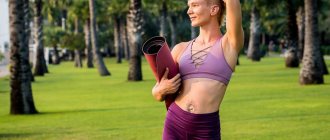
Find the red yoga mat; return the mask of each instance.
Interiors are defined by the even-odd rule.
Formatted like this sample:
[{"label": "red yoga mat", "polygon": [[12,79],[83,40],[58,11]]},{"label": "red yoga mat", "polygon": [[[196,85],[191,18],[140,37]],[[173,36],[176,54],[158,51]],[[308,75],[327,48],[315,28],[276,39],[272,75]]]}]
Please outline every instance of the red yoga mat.
[{"label": "red yoga mat", "polygon": [[[146,59],[150,66],[157,81],[159,82],[165,72],[166,68],[169,68],[168,78],[170,79],[172,78],[179,73],[178,65],[174,61],[167,43],[164,37],[156,36],[155,36],[146,41],[143,46],[142,49]],[[167,109],[174,101],[177,95],[177,93],[173,94],[167,95],[165,97],[165,104]]]}]

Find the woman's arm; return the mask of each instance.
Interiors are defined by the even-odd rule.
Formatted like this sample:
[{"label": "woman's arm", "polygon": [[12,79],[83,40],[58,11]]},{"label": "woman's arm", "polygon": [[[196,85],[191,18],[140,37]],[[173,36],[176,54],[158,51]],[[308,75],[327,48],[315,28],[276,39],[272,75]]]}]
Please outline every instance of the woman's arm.
[{"label": "woman's arm", "polygon": [[[175,93],[179,88],[181,84],[181,81],[180,74],[178,74],[174,77],[171,79],[169,79],[167,78],[169,70],[168,71],[168,67],[162,77],[161,81],[156,83],[152,90],[152,94],[157,101],[164,101],[164,98],[166,95]],[[172,52],[171,50],[171,54],[176,64],[179,61],[177,60],[180,54],[181,52],[182,54],[182,49],[186,43],[180,43],[175,46],[174,45]]]},{"label": "woman's arm", "polygon": [[225,2],[226,6],[226,28],[227,32],[226,33],[228,41],[228,44],[230,47],[235,49],[237,53],[242,49],[244,42],[244,34],[242,26],[242,17],[240,1],[238,0],[222,0]]},{"label": "woman's arm", "polygon": [[180,74],[178,74],[174,77],[171,79],[169,79],[167,78],[169,71],[167,67],[166,70],[161,80],[161,81],[156,83],[152,90],[152,94],[157,101],[163,101],[165,96],[169,94],[173,94],[174,93],[178,90],[181,84]]},{"label": "woman's arm", "polygon": [[[152,90],[152,94],[157,101],[164,101],[164,97],[169,94],[172,94],[176,93],[177,89],[178,91],[181,84],[181,81],[180,74],[178,74],[174,77],[172,79],[168,79],[167,77],[169,72],[168,67],[165,72],[160,81],[156,83]],[[176,64],[178,63],[178,59],[182,52],[185,46],[189,44],[186,42],[182,42],[174,46],[171,52],[172,57]]]}]

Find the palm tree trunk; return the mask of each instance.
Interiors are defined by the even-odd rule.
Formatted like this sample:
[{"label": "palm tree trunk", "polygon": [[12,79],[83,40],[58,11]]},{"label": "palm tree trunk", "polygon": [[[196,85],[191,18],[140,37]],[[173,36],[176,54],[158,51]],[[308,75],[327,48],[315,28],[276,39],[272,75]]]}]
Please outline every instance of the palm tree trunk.
[{"label": "palm tree trunk", "polygon": [[120,32],[121,34],[120,29],[121,31],[120,26],[120,17],[117,15],[115,15],[114,20],[114,45],[116,52],[117,63],[121,63],[122,61],[121,44],[121,39],[122,41],[121,37]]},{"label": "palm tree trunk", "polygon": [[43,32],[42,13],[41,15],[42,5],[42,0],[36,0],[34,4],[36,5],[34,6],[36,15],[34,18],[34,28],[35,26],[34,33],[34,38],[36,50],[36,60],[34,68],[34,75],[41,76],[43,76],[46,72],[45,67],[47,67],[44,55],[43,40],[42,41]]},{"label": "palm tree trunk", "polygon": [[106,76],[110,75],[110,73],[106,67],[104,63],[103,59],[100,53],[100,51],[97,45],[97,37],[96,26],[96,22],[94,4],[94,0],[89,0],[90,15],[91,37],[92,49],[93,47],[94,62],[96,63],[98,71],[101,76]]},{"label": "palm tree trunk", "polygon": [[45,73],[49,73],[46,60],[45,57],[44,52],[43,50],[43,55],[44,57],[43,62],[40,63],[44,66],[43,67]]},{"label": "palm tree trunk", "polygon": [[[82,68],[83,66],[81,56],[81,51],[79,49],[75,49],[74,52],[74,57],[75,67]],[[75,34],[76,36],[79,32],[79,20],[76,16],[75,21]]]},{"label": "palm tree trunk", "polygon": [[267,33],[263,32],[261,34],[261,46],[265,46],[266,44],[266,34]]},{"label": "palm tree trunk", "polygon": [[160,11],[160,16],[161,14],[160,19],[160,36],[162,36],[166,38],[166,33],[167,35],[166,30],[166,25],[167,9],[166,0],[162,0],[162,9]]},{"label": "palm tree trunk", "polygon": [[127,61],[129,58],[129,52],[128,41],[127,32],[126,23],[126,19],[124,18],[120,18],[120,30],[121,34],[120,32],[121,43],[123,45],[121,45],[123,57],[124,55]]},{"label": "palm tree trunk", "polygon": [[24,26],[26,36],[25,34],[24,38],[25,44],[29,45],[28,46],[28,53],[26,54],[28,59],[30,69],[29,70],[30,79],[32,82],[35,81],[34,77],[32,73],[32,66],[30,65],[29,56],[29,51],[30,45],[29,47],[30,41],[30,36],[31,32],[30,27],[30,17],[29,0],[23,0],[24,4],[23,6],[24,14]]},{"label": "palm tree trunk", "polygon": [[67,30],[66,29],[66,24],[67,10],[66,9],[62,9],[61,12],[61,26],[63,31]]},{"label": "palm tree trunk", "polygon": [[31,73],[28,55],[29,51],[29,47],[26,38],[27,35],[25,21],[25,12],[21,9],[24,9],[24,5],[25,5],[27,1],[17,0],[9,0],[10,30],[10,45],[11,43],[10,52],[10,70],[11,74],[10,79],[11,92],[10,93],[11,97],[10,98],[11,102],[10,111],[11,114],[33,114],[37,113],[34,103],[32,94],[31,79]]},{"label": "palm tree trunk", "polygon": [[318,33],[317,12],[317,2],[313,0],[304,0],[305,10],[305,31],[304,52],[303,61],[302,63],[303,65],[300,71],[300,84],[304,85],[309,84],[324,84],[322,65],[321,55],[320,50],[318,37]]},{"label": "palm tree trunk", "polygon": [[260,61],[261,54],[260,49],[260,30],[261,26],[260,21],[260,16],[259,11],[255,5],[251,13],[251,19],[250,32],[250,36],[248,50],[247,57],[251,59],[253,61]]},{"label": "palm tree trunk", "polygon": [[297,12],[297,17],[298,33],[298,57],[300,62],[302,61],[304,49],[304,38],[305,30],[304,11],[303,6],[300,6]]},{"label": "palm tree trunk", "polygon": [[53,63],[51,63],[56,65],[61,63],[60,62],[60,61],[58,48],[56,44],[54,44],[53,47],[54,51],[53,58]]},{"label": "palm tree trunk", "polygon": [[74,52],[75,56],[74,54],[75,67],[82,68],[83,66],[81,56],[80,50],[79,49],[75,49]]},{"label": "palm tree trunk", "polygon": [[171,48],[175,46],[176,42],[176,38],[177,34],[176,29],[176,19],[175,19],[176,17],[172,15],[168,16],[167,18],[169,22],[169,26],[171,31]]},{"label": "palm tree trunk", "polygon": [[122,34],[121,32],[122,38],[121,36],[122,40],[122,44],[123,44],[122,48],[123,48],[126,60],[129,60],[130,56],[130,50],[128,38],[127,26],[127,22],[125,21],[128,19],[122,18],[121,19],[121,30]]},{"label": "palm tree trunk", "polygon": [[143,23],[142,14],[142,8],[141,0],[130,0],[130,3],[129,12],[127,16],[127,24],[129,40],[130,52],[129,68],[128,79],[130,81],[140,81],[142,80],[141,59],[141,54],[142,34],[142,21]]},{"label": "palm tree trunk", "polygon": [[299,59],[297,54],[298,46],[298,29],[297,25],[296,14],[293,7],[292,0],[286,0],[286,7],[288,12],[287,17],[288,18],[287,31],[288,40],[287,43],[288,49],[285,55],[285,61],[286,67],[298,67],[299,65]]},{"label": "palm tree trunk", "polygon": [[84,52],[86,52],[87,60],[87,66],[88,68],[92,68],[94,67],[93,62],[93,56],[91,43],[90,30],[90,21],[88,18],[85,22],[84,28],[85,38],[86,51]]}]

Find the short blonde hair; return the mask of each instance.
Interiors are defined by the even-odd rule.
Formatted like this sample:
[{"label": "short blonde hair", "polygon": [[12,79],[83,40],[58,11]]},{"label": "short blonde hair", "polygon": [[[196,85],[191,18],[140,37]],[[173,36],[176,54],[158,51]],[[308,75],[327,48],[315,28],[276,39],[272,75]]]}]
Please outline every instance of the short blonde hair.
[{"label": "short blonde hair", "polygon": [[220,26],[222,25],[224,21],[226,8],[225,4],[223,0],[207,0],[208,4],[214,4],[219,6],[218,19],[219,26]]}]

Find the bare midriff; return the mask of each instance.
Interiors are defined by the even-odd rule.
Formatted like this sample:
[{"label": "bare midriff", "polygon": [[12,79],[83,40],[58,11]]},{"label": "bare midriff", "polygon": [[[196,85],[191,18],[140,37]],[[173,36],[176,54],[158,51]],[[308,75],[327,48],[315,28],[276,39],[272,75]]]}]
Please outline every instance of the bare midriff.
[{"label": "bare midriff", "polygon": [[183,81],[182,86],[183,88],[181,89],[179,94],[175,101],[176,104],[182,109],[188,112],[196,114],[201,114],[212,113],[218,111],[226,90],[227,86],[223,83],[219,82],[220,81],[204,78],[190,78],[192,79],[187,79]]}]

